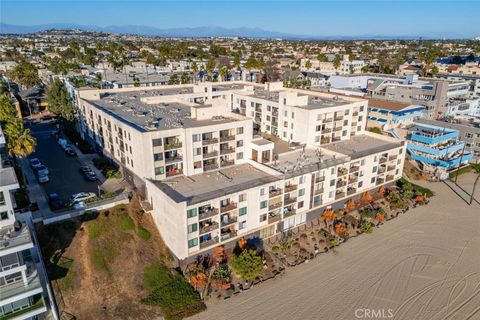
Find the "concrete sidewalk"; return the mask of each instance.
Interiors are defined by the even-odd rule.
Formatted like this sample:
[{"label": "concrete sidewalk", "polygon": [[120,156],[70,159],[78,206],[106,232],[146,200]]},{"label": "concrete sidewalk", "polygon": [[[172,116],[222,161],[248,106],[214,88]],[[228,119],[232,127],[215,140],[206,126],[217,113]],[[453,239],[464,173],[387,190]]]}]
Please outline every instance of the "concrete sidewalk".
[{"label": "concrete sidewalk", "polygon": [[22,169],[24,175],[29,198],[31,203],[37,203],[39,210],[32,212],[32,216],[34,221],[38,221],[38,219],[43,219],[44,216],[47,216],[52,214],[48,201],[48,196],[45,191],[43,187],[39,184],[35,174],[30,166],[28,158],[24,158],[20,160]]}]

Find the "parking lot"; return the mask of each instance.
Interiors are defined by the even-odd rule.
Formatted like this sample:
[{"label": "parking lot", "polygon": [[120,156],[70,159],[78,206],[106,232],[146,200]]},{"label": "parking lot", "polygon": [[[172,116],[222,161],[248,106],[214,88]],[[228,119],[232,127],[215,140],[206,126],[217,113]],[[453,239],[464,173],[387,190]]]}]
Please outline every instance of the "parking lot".
[{"label": "parking lot", "polygon": [[61,199],[66,201],[72,194],[80,192],[91,192],[98,193],[98,187],[101,181],[90,182],[84,177],[80,171],[80,167],[83,165],[77,157],[71,157],[67,156],[62,148],[51,134],[55,127],[54,125],[45,123],[33,124],[30,128],[34,137],[38,140],[36,150],[29,158],[37,158],[48,168],[50,181],[43,184],[46,194],[57,193]]}]

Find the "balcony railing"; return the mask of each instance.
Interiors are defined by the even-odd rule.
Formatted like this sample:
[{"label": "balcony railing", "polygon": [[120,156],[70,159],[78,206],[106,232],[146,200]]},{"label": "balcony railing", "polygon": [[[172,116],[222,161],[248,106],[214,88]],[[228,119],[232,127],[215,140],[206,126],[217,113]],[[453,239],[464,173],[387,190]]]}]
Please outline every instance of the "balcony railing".
[{"label": "balcony railing", "polygon": [[225,136],[220,136],[220,141],[222,142],[235,140],[235,135],[229,135]]},{"label": "balcony railing", "polygon": [[203,154],[203,159],[210,158],[218,156],[218,151],[214,150],[216,151],[213,151],[206,153]]},{"label": "balcony railing", "polygon": [[387,167],[387,171],[391,171],[395,169],[397,167],[395,165],[391,165]]},{"label": "balcony railing", "polygon": [[168,143],[164,145],[164,149],[167,150],[169,150],[178,149],[182,147],[182,142],[174,142],[172,143]]},{"label": "balcony railing", "polygon": [[175,169],[173,170],[167,170],[166,175],[168,177],[179,175],[180,175],[184,172],[183,171],[182,169]]},{"label": "balcony railing", "polygon": [[347,195],[351,195],[356,193],[358,191],[354,188],[347,190]]},{"label": "balcony railing", "polygon": [[219,224],[216,222],[212,222],[212,223],[201,228],[199,234],[201,235],[218,229],[219,228]]},{"label": "balcony railing", "polygon": [[386,162],[387,162],[387,157],[382,157],[381,159],[380,157],[379,163],[382,164]]},{"label": "balcony railing", "polygon": [[396,160],[397,159],[397,155],[392,155],[391,156],[390,155],[388,159],[389,161]]},{"label": "balcony railing", "polygon": [[323,120],[324,123],[328,122],[332,122],[333,120],[333,118],[327,118]]},{"label": "balcony railing", "polygon": [[386,177],[386,181],[390,181],[394,179],[394,176],[392,175],[387,175]]},{"label": "balcony railing", "polygon": [[204,171],[209,171],[214,170],[219,168],[218,164],[214,163],[215,164],[210,164],[204,165]]},{"label": "balcony railing", "polygon": [[202,140],[202,145],[206,145],[218,143],[218,138],[209,138],[211,139],[206,139]]},{"label": "balcony railing", "polygon": [[314,196],[315,195],[323,194],[324,192],[324,188],[318,188],[320,189],[316,189],[314,192]]},{"label": "balcony railing", "polygon": [[290,192],[295,190],[299,187],[297,185],[289,184],[291,185],[286,185],[285,188],[285,192]]},{"label": "balcony railing", "polygon": [[172,163],[179,162],[183,160],[182,156],[178,156],[170,158],[165,158],[165,163]]},{"label": "balcony railing", "polygon": [[345,192],[340,192],[342,193],[338,193],[335,195],[335,199],[337,200],[345,197],[346,193],[345,195]]},{"label": "balcony railing", "polygon": [[350,168],[350,172],[353,173],[359,171],[359,166],[351,166]]},{"label": "balcony railing", "polygon": [[359,114],[359,112],[355,111],[355,113],[354,111],[352,115],[354,116],[358,116]]},{"label": "balcony railing", "polygon": [[290,198],[285,198],[284,200],[284,204],[286,205],[294,203],[298,200],[297,199],[296,197],[288,197]]},{"label": "balcony railing", "polygon": [[284,211],[283,215],[284,217],[285,218],[295,215],[296,211],[295,209],[291,209]]},{"label": "balcony railing", "polygon": [[337,176],[343,176],[347,174],[348,172],[349,171],[345,168],[340,168],[339,170],[338,168]]},{"label": "balcony railing", "polygon": [[335,118],[335,122],[336,121],[344,120],[342,119],[345,117],[341,116],[335,116],[334,120]]},{"label": "balcony railing", "polygon": [[269,224],[272,223],[276,222],[281,220],[281,216],[280,214],[276,214],[278,215],[270,216],[268,218],[268,222]]},{"label": "balcony railing", "polygon": [[338,126],[333,129],[334,132],[338,132],[342,130],[342,127],[340,126]]},{"label": "balcony railing", "polygon": [[277,189],[273,190],[270,190],[269,193],[269,198],[275,197],[281,195],[283,193],[282,189]]},{"label": "balcony railing", "polygon": [[233,148],[223,148],[225,149],[221,149],[220,152],[221,155],[230,154],[235,152],[235,149]]},{"label": "balcony railing", "polygon": [[219,211],[217,208],[211,208],[201,213],[199,213],[199,220],[201,220],[212,217],[213,216],[218,215]]},{"label": "balcony railing", "polygon": [[384,183],[385,181],[385,180],[381,178],[377,178],[376,185],[379,185]]},{"label": "balcony railing", "polygon": [[200,244],[200,249],[201,249],[217,244],[219,240],[218,236],[211,238],[210,240],[206,240],[202,242],[201,240]]},{"label": "balcony railing", "polygon": [[228,226],[237,222],[237,218],[235,217],[228,217],[227,219],[223,218],[221,219],[221,223],[222,227]]},{"label": "balcony railing", "polygon": [[231,202],[226,205],[220,208],[220,212],[223,213],[233,210],[237,208],[237,204],[233,202]]},{"label": "balcony railing", "polygon": [[225,241],[236,236],[237,236],[237,232],[236,231],[233,231],[229,232],[221,234],[221,240],[224,241]]},{"label": "balcony railing", "polygon": [[319,183],[325,181],[325,176],[317,176],[315,179],[315,183]]},{"label": "balcony railing", "polygon": [[235,164],[235,161],[233,160],[225,160],[221,161],[221,167],[223,167],[230,166]]},{"label": "balcony railing", "polygon": [[269,210],[273,210],[282,206],[282,202],[281,201],[279,202],[274,203],[270,204],[269,205]]},{"label": "balcony railing", "polygon": [[346,181],[338,181],[336,185],[336,188],[340,188],[345,186],[347,183]]},{"label": "balcony railing", "polygon": [[349,179],[349,183],[354,183],[358,181],[358,177],[356,176],[350,176]]}]

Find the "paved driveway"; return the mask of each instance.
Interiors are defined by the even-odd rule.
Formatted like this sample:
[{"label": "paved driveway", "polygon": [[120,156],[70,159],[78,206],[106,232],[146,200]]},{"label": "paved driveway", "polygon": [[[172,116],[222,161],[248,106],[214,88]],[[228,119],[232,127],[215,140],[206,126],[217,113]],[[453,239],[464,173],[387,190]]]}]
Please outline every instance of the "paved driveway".
[{"label": "paved driveway", "polygon": [[[288,270],[283,277],[259,285],[242,294],[220,302],[210,299],[207,310],[191,319],[261,320],[265,319],[288,320],[321,319],[389,319],[428,320],[480,319],[480,205],[476,201],[473,206],[466,205],[467,194],[451,182],[428,185],[437,193],[429,205],[416,208],[376,229],[373,233],[349,240],[338,248],[338,254],[324,254],[308,263]],[[473,173],[459,177],[459,183],[466,190],[470,191],[474,178]],[[476,199],[480,200],[480,187],[476,193]]]},{"label": "paved driveway", "polygon": [[98,189],[99,181],[95,182],[87,181],[80,172],[79,169],[82,164],[77,157],[70,157],[66,155],[61,147],[51,135],[51,131],[55,129],[53,125],[47,124],[36,124],[31,127],[32,133],[37,140],[37,145],[36,150],[31,156],[31,158],[37,158],[48,167],[50,182],[42,184],[47,194],[54,193],[58,193],[62,199],[67,200],[72,194],[80,192],[91,192],[98,193]]}]

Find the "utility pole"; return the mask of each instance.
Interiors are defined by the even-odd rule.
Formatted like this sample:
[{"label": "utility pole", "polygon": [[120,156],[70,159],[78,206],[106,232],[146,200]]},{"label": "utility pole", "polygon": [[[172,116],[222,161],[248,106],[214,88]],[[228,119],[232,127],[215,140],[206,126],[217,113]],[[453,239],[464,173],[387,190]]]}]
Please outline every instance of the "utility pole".
[{"label": "utility pole", "polygon": [[474,199],[474,195],[476,187],[477,184],[480,178],[480,172],[479,172],[475,181],[473,185],[472,192],[470,198],[469,206],[470,205],[472,205]]}]

